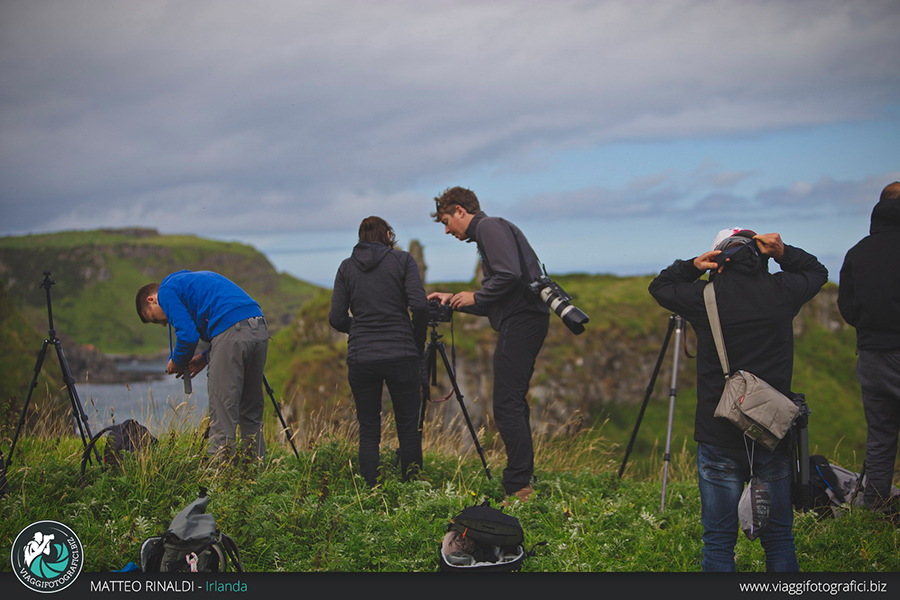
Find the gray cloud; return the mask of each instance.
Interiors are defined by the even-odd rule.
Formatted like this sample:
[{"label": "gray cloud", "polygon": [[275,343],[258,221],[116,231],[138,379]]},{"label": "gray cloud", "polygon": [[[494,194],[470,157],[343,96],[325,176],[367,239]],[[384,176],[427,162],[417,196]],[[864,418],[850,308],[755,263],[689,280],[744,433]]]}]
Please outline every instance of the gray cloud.
[{"label": "gray cloud", "polygon": [[730,187],[750,175],[742,172],[722,171],[713,161],[707,161],[691,172],[683,174],[672,171],[631,181],[620,189],[598,187],[536,196],[518,203],[514,208],[515,213],[525,218],[547,221],[574,219],[615,219],[669,216],[674,219],[690,219],[696,221],[720,221],[724,218],[744,218],[749,214],[765,215],[769,218],[817,218],[869,214],[885,185],[900,178],[900,171],[869,176],[861,180],[838,181],[826,176],[813,183],[798,180],[787,186],[766,188],[750,194],[721,189],[706,191],[710,187]]},{"label": "gray cloud", "polygon": [[[373,212],[386,205],[420,219],[422,197],[411,191],[424,182],[439,189],[458,172],[486,162],[508,170],[529,162],[533,153],[632,141],[745,134],[874,118],[885,104],[895,102],[900,78],[897,4],[802,0],[791,2],[552,2],[317,2],[208,0],[122,2],[118,1],[4,3],[0,8],[0,198],[5,232],[106,225],[153,225],[169,230],[231,231],[306,230],[334,227],[348,211]],[[585,191],[558,197],[561,217],[579,214],[633,216],[645,211],[683,211],[692,187],[683,180],[674,187],[636,182],[634,189]],[[718,195],[749,175],[702,164],[693,176]],[[770,206],[778,197],[802,206],[808,195],[769,190],[751,201]],[[818,183],[818,190],[839,197],[839,184]],[[176,227],[193,216],[196,226]]]}]

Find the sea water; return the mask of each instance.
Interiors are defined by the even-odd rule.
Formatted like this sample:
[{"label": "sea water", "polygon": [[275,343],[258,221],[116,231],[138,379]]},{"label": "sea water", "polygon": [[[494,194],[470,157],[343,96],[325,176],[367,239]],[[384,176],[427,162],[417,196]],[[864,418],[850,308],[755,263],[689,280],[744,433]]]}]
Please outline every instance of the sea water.
[{"label": "sea water", "polygon": [[180,430],[196,426],[206,415],[208,407],[207,373],[205,369],[192,379],[192,394],[185,394],[183,380],[174,376],[165,374],[166,361],[158,362],[154,361],[119,365],[120,370],[135,374],[133,380],[126,383],[93,383],[89,380],[75,383],[75,387],[86,414],[90,428],[95,433],[104,427],[133,418],[149,428],[154,435],[173,429]]}]

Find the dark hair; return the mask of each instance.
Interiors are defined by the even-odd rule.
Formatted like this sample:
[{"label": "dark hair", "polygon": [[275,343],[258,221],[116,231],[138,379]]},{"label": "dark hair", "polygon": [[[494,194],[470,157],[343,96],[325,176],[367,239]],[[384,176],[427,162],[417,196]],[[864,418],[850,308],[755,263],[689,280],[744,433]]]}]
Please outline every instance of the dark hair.
[{"label": "dark hair", "polygon": [[453,187],[445,190],[440,196],[435,198],[436,210],[431,215],[436,222],[440,222],[442,215],[447,214],[453,211],[455,206],[460,206],[470,214],[473,215],[481,211],[479,202],[475,194],[471,190],[460,187]]},{"label": "dark hair", "polygon": [[370,216],[362,221],[359,228],[359,240],[363,242],[380,243],[394,249],[396,242],[396,237],[394,232],[390,225],[382,218],[375,216]]},{"label": "dark hair", "polygon": [[159,283],[151,283],[143,286],[138,290],[135,300],[137,312],[143,323],[148,323],[149,321],[145,318],[144,313],[149,304],[147,300],[148,297],[158,292],[159,287]]}]

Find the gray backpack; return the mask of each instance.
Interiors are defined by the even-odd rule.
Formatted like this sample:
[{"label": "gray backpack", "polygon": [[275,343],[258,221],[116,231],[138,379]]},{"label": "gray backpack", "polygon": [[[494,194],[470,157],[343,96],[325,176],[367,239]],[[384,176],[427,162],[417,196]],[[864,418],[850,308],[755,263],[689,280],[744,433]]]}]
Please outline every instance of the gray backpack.
[{"label": "gray backpack", "polygon": [[[839,517],[843,505],[848,504],[852,506],[863,506],[863,491],[866,481],[866,475],[850,471],[837,465],[831,464],[823,455],[810,455],[810,485],[812,496],[813,509],[830,509],[830,516]],[[900,490],[895,486],[891,486],[891,497],[895,498],[900,496]]]},{"label": "gray backpack", "polygon": [[238,549],[233,539],[221,532],[217,527],[213,515],[206,513],[206,508],[210,500],[205,487],[200,487],[199,497],[175,516],[168,530],[161,536],[149,538],[143,542],[140,551],[141,570],[145,572],[223,572],[229,570],[229,560],[234,571],[243,572]]}]

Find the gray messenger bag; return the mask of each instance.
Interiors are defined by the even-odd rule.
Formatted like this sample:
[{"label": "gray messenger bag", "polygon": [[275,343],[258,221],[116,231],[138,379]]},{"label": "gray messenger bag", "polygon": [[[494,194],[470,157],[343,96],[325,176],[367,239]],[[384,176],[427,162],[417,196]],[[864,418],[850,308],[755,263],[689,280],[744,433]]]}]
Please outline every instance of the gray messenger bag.
[{"label": "gray messenger bag", "polygon": [[714,413],[714,417],[724,417],[739,428],[746,436],[772,451],[784,437],[800,414],[798,406],[789,398],[752,373],[741,369],[731,374],[729,366],[713,285],[709,282],[704,289],[704,299],[708,317],[726,381],[724,390]]}]

